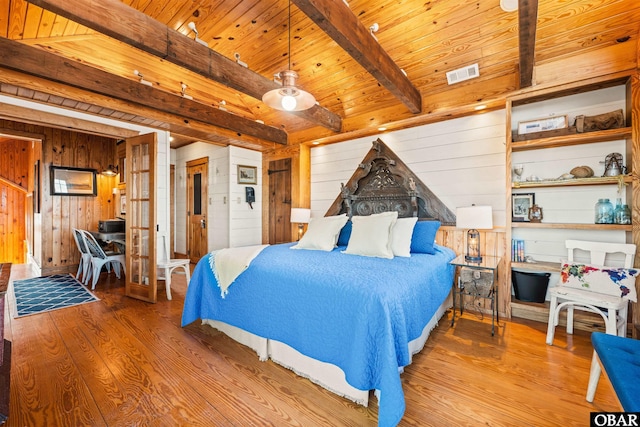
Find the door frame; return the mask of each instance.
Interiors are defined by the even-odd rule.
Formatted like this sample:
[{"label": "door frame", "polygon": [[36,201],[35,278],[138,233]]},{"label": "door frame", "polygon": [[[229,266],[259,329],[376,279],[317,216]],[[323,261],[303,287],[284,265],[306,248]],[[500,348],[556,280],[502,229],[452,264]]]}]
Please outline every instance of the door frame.
[{"label": "door frame", "polygon": [[[298,144],[294,146],[289,146],[269,151],[263,152],[262,165],[262,243],[269,243],[269,217],[270,213],[269,198],[269,179],[268,170],[270,161],[290,157],[292,161],[291,166],[291,207],[310,208],[310,167],[311,159],[310,155],[311,151],[309,146],[302,144]],[[291,224],[292,230],[292,236],[297,234],[297,224]]]},{"label": "door frame", "polygon": [[191,248],[191,235],[190,231],[191,218],[190,209],[192,205],[192,195],[190,189],[190,182],[191,178],[190,169],[197,166],[206,165],[207,179],[202,182],[202,187],[206,196],[203,201],[203,206],[206,211],[205,215],[206,221],[206,235],[208,240],[209,219],[208,198],[209,193],[208,188],[209,160],[208,156],[192,160],[186,162],[187,185],[186,206],[186,246],[187,258],[192,259]]},{"label": "door frame", "polygon": [[[157,172],[156,167],[158,142],[156,133],[148,133],[126,139],[126,156],[127,162],[125,182],[127,186],[126,195],[127,216],[126,227],[126,260],[125,295],[148,302],[157,303],[157,225],[156,186]],[[147,169],[142,169],[143,164],[135,165],[133,148],[140,145],[149,145]],[[148,175],[148,195],[142,190],[144,174]],[[143,207],[148,207],[146,225],[142,219]],[[143,243],[146,234],[147,242]],[[135,217],[140,214],[140,218]]]}]

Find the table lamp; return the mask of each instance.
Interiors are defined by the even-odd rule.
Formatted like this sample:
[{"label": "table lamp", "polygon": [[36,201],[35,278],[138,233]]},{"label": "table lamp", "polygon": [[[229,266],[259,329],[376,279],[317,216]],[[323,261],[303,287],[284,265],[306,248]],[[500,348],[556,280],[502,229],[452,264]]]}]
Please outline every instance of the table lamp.
[{"label": "table lamp", "polygon": [[310,209],[306,208],[292,208],[290,216],[290,223],[298,223],[298,235],[297,240],[299,241],[303,233],[304,224],[309,223],[310,217]]},{"label": "table lamp", "polygon": [[466,207],[459,207],[456,211],[456,227],[467,229],[465,262],[479,263],[483,261],[480,252],[480,234],[478,229],[493,229],[492,214],[492,206],[479,206],[474,205]]}]

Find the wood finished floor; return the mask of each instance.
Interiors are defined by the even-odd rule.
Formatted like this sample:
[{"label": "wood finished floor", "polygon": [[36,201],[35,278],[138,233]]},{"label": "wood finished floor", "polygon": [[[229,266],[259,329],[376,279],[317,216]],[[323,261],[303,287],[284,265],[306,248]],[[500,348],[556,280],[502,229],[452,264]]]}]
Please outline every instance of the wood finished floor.
[{"label": "wood finished floor", "polygon": [[[94,291],[101,301],[17,319],[11,316],[14,310],[12,296],[9,291],[5,315],[5,337],[12,341],[10,413],[6,426],[357,426],[377,426],[377,403],[365,408],[332,394],[270,361],[260,362],[254,352],[207,326],[193,324],[181,329],[180,320],[186,284],[182,276],[174,276],[171,302],[161,290],[158,304],[149,304],[124,297],[124,283],[104,272]],[[481,320],[475,313],[467,313],[450,328],[450,312],[441,320],[422,352],[418,354],[402,376],[407,407],[401,426],[586,426],[591,411],[619,411],[619,406],[607,379],[601,378],[594,404],[586,403],[585,396],[592,352],[588,334],[580,331],[569,337],[558,327],[554,346],[545,345],[546,324],[525,321],[502,321],[493,338],[490,333],[490,319]],[[12,280],[29,277],[26,266],[13,265]]]}]

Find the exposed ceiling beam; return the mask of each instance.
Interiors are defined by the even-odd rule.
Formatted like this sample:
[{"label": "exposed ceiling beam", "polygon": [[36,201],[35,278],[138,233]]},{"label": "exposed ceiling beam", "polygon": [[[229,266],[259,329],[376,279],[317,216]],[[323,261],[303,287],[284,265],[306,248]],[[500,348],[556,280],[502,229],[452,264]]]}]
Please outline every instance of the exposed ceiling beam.
[{"label": "exposed ceiling beam", "polygon": [[299,8],[374,77],[397,98],[403,102],[411,112],[416,114],[422,112],[422,99],[419,91],[375,39],[344,2],[337,0],[291,0]]},{"label": "exposed ceiling beam", "polygon": [[[31,3],[153,55],[258,99],[265,93],[282,86],[273,81],[249,69],[202,45],[118,0],[30,0]],[[293,114],[336,132],[341,131],[341,117],[325,108],[316,105],[310,109]]]},{"label": "exposed ceiling beam", "polygon": [[10,120],[40,125],[44,125],[57,128],[78,131],[85,133],[113,138],[114,137],[125,138],[138,135],[139,132],[119,127],[93,122],[72,117],[68,117],[48,112],[39,111],[29,108],[0,103],[0,118]]},{"label": "exposed ceiling beam", "polygon": [[519,48],[520,88],[525,88],[533,85],[533,70],[535,59],[535,44],[537,23],[538,5],[538,0],[519,0],[518,10],[519,28]]},{"label": "exposed ceiling beam", "polygon": [[67,85],[138,104],[175,115],[182,118],[187,124],[190,119],[225,129],[281,144],[287,144],[287,134],[282,130],[271,126],[267,126],[234,114],[229,113],[213,107],[150,87],[133,80],[117,76],[95,68],[52,54],[41,49],[29,46],[0,37],[0,66],[36,76]]},{"label": "exposed ceiling beam", "polygon": [[[260,151],[272,149],[282,145],[272,142],[268,142],[245,134],[239,137],[238,133],[200,122],[195,120],[185,121],[182,117],[138,104],[91,92],[16,71],[0,67],[0,92],[4,95],[78,111],[82,113],[90,113],[109,118],[120,117],[120,113],[134,116],[129,122],[139,125],[163,130],[212,144],[224,146],[233,145],[239,147]],[[120,138],[127,137],[117,132],[111,135]],[[78,131],[85,132],[82,128],[77,128]]]}]

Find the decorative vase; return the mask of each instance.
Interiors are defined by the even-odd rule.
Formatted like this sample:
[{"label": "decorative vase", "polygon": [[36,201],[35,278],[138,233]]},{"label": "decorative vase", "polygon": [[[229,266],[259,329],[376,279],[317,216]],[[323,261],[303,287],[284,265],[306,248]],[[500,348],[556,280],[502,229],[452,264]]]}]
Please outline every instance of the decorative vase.
[{"label": "decorative vase", "polygon": [[614,209],[612,203],[607,199],[599,199],[595,206],[595,224],[610,224],[614,223]]},{"label": "decorative vase", "polygon": [[529,208],[528,215],[530,222],[539,223],[543,218],[543,211],[541,207],[540,207],[536,204],[533,205],[533,206]]}]

